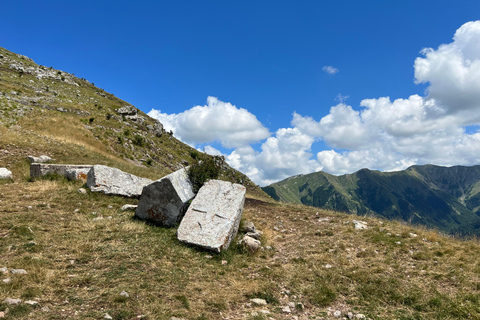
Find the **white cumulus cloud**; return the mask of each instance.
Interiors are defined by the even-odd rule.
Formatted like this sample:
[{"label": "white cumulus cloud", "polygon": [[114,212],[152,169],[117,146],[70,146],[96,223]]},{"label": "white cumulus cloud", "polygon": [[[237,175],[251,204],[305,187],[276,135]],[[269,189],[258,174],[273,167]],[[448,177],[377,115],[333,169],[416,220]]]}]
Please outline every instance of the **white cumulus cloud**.
[{"label": "white cumulus cloud", "polygon": [[169,114],[163,113],[159,110],[152,109],[148,115],[159,120],[164,126],[167,131],[172,130],[177,138],[185,142],[193,145],[203,143],[220,142],[223,146],[231,148],[241,146],[260,141],[270,136],[269,132],[254,115],[247,110],[242,108],[238,108],[230,103],[221,101],[217,97],[207,97],[207,105],[201,106],[197,106],[178,114]]}]

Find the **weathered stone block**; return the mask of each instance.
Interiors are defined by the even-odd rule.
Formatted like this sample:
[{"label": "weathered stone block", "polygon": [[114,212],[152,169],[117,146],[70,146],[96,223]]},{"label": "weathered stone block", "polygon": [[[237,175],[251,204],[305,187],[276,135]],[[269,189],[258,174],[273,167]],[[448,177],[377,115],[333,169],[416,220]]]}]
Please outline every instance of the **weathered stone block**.
[{"label": "weathered stone block", "polygon": [[182,242],[202,247],[217,252],[227,249],[237,233],[244,205],[246,189],[244,186],[223,181],[215,180],[210,180],[202,187],[188,209],[177,231],[177,238]]},{"label": "weathered stone block", "polygon": [[157,224],[168,226],[173,226],[179,222],[185,212],[187,203],[195,196],[187,172],[187,168],[183,168],[168,175],[144,187],[135,214],[138,218],[151,221]]},{"label": "weathered stone block", "polygon": [[153,182],[152,180],[135,176],[135,175],[124,172],[118,169],[102,165],[94,165],[88,173],[87,180],[87,187],[93,192],[101,192],[108,195],[116,195],[128,197],[138,197],[141,195],[143,187]]},{"label": "weathered stone block", "polygon": [[93,166],[91,165],[76,165],[54,164],[30,163],[30,176],[33,178],[44,176],[48,174],[57,174],[68,178],[74,180],[78,179],[86,181],[87,175],[89,171]]},{"label": "weathered stone block", "polygon": [[45,155],[41,155],[40,157],[31,156],[27,156],[27,157],[31,164],[32,163],[45,163],[53,161],[54,160],[50,157]]}]

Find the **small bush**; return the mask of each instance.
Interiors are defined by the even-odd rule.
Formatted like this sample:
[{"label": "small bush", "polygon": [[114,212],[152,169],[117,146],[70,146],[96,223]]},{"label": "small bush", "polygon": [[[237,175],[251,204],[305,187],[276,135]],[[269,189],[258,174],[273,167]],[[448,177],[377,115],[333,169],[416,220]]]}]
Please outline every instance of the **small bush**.
[{"label": "small bush", "polygon": [[145,138],[139,135],[136,135],[133,140],[133,144],[138,145],[136,146],[140,146],[140,147],[145,145]]},{"label": "small bush", "polygon": [[130,130],[129,129],[125,129],[124,131],[124,135],[127,136],[131,135],[130,134]]},{"label": "small bush", "polygon": [[190,151],[190,155],[192,159],[196,160],[199,159],[200,154],[199,153],[199,152],[195,150],[191,150],[193,151]]},{"label": "small bush", "polygon": [[205,182],[209,180],[218,178],[220,170],[219,166],[216,163],[213,157],[208,157],[201,161],[196,162],[195,164],[191,165],[188,171],[188,175],[193,187],[194,192],[198,192],[198,190],[202,187]]},{"label": "small bush", "polygon": [[89,123],[93,123],[95,119],[96,118],[91,117],[89,120]]}]

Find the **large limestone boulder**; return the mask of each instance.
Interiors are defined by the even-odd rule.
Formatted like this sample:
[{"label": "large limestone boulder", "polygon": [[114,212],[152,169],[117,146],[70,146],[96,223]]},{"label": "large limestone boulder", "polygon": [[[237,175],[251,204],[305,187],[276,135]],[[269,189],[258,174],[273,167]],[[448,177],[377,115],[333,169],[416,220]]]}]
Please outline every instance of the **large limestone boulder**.
[{"label": "large limestone boulder", "polygon": [[245,198],[246,188],[241,185],[223,181],[215,180],[210,180],[202,187],[188,209],[177,231],[177,237],[180,241],[214,251],[218,253],[223,250],[227,249],[237,233],[243,210]]},{"label": "large limestone boulder", "polygon": [[0,168],[0,179],[13,179],[12,174],[12,172],[5,168]]},{"label": "large limestone boulder", "polygon": [[168,226],[173,226],[179,222],[185,212],[187,203],[195,196],[187,172],[187,168],[183,168],[160,179],[144,187],[135,214],[139,219],[148,220],[157,224]]},{"label": "large limestone boulder", "polygon": [[124,172],[118,169],[102,165],[94,165],[88,173],[87,180],[87,187],[93,192],[101,192],[110,195],[116,195],[128,197],[138,197],[141,195],[143,187],[153,182],[152,180],[135,176],[135,175]]},{"label": "large limestone boulder", "polygon": [[30,175],[32,178],[36,178],[50,174],[57,174],[65,177],[71,180],[79,180],[86,181],[88,173],[93,166],[91,165],[76,165],[54,164],[32,163],[30,165]]}]

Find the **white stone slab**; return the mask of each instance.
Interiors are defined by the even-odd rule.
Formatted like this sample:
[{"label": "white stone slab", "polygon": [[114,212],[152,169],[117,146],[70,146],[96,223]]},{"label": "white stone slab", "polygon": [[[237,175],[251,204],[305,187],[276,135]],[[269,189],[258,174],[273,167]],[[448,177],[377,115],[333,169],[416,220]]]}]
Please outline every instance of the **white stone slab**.
[{"label": "white stone slab", "polygon": [[244,186],[223,181],[215,180],[210,180],[202,187],[188,209],[177,231],[177,238],[182,242],[194,245],[217,252],[227,249],[237,233],[244,205],[246,189]]}]

